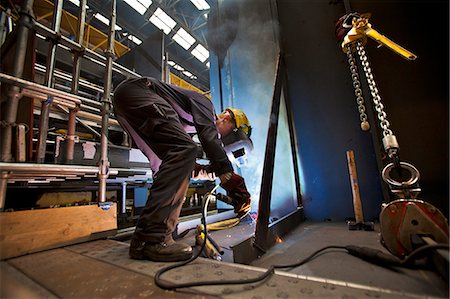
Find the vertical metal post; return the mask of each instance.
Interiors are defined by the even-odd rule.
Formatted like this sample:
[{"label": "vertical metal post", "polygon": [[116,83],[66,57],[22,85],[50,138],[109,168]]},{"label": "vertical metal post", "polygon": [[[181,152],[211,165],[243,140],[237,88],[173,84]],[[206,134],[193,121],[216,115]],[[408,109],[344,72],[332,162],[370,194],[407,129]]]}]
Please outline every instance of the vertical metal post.
[{"label": "vertical metal post", "polygon": [[162,78],[163,82],[168,83],[170,83],[170,74],[168,60],[169,62],[168,52],[165,52],[164,57],[163,63]]},{"label": "vertical metal post", "polygon": [[[74,155],[75,136],[76,126],[76,115],[79,109],[79,106],[75,109],[70,109],[69,112],[68,126],[67,139],[67,144],[66,155],[67,163],[72,163]],[[73,64],[72,81],[71,90],[73,94],[78,94],[81,65],[82,53],[78,51],[74,51],[73,58]],[[84,33],[85,29],[86,9],[87,0],[81,0],[78,18],[77,38],[76,42],[81,45],[83,45]]]},{"label": "vertical metal post", "polygon": [[[17,29],[16,50],[11,75],[18,78],[22,78],[26,54],[29,31],[32,26],[32,14],[33,0],[27,0],[22,2],[19,19],[17,23]],[[4,119],[2,120],[1,133],[2,146],[1,149],[1,161],[8,162],[12,162],[12,152],[11,148],[12,142],[12,125],[14,125],[16,121],[19,103],[21,96],[20,88],[16,86],[9,86],[7,93],[7,100],[4,111]]]},{"label": "vertical metal post", "polygon": [[15,158],[16,156],[16,162],[25,162],[26,160],[26,128],[24,124],[20,124],[16,126],[16,153]]},{"label": "vertical metal post", "polygon": [[281,91],[283,83],[282,76],[284,70],[281,53],[278,58],[276,70],[273,96],[271,112],[269,119],[269,124],[264,161],[260,196],[258,210],[258,215],[255,233],[255,238],[254,245],[259,249],[265,251],[267,246],[267,238],[268,234],[271,199],[273,179],[276,144],[278,124],[281,95]]},{"label": "vertical metal post", "polygon": [[[41,109],[40,121],[39,126],[39,134],[37,152],[37,162],[40,163],[44,162],[45,158],[46,150],[46,141],[48,133],[49,116],[51,101],[52,97],[49,96],[47,101],[42,102]],[[48,50],[46,67],[45,82],[46,87],[53,87],[54,72],[56,61],[56,53],[58,41],[56,40],[51,40]],[[63,0],[57,0],[54,9],[53,17],[52,22],[52,29],[59,35],[61,20],[62,12]]]},{"label": "vertical metal post", "polygon": [[287,119],[289,131],[290,139],[291,151],[293,163],[295,184],[296,189],[297,201],[298,206],[303,206],[302,200],[300,180],[299,173],[299,168],[297,152],[298,145],[297,141],[292,108],[292,103],[288,91],[289,90],[288,83],[286,76],[286,73],[283,74],[284,86],[283,91],[286,109],[287,115]]},{"label": "vertical metal post", "polygon": [[129,147],[131,146],[131,142],[130,142],[128,133],[124,130],[123,132],[123,136],[121,145],[125,147]]},{"label": "vertical metal post", "polygon": [[108,42],[108,48],[105,52],[106,60],[106,66],[104,78],[104,91],[102,99],[102,121],[101,144],[101,154],[99,164],[99,195],[98,200],[101,204],[106,201],[106,180],[109,174],[108,147],[108,127],[109,115],[111,108],[111,101],[110,97],[112,84],[112,71],[114,52],[115,35],[116,13],[116,0],[111,0],[111,15]]},{"label": "vertical metal post", "polygon": [[126,196],[127,186],[127,182],[122,182],[122,203],[121,214],[124,215],[126,214]]},{"label": "vertical metal post", "polygon": [[[7,13],[7,12],[3,11],[1,12],[0,13],[0,47],[4,42],[6,38],[8,25],[7,27],[8,18]],[[6,10],[8,11],[10,9]]]},{"label": "vertical metal post", "polygon": [[0,172],[0,211],[3,211],[4,209],[6,198],[6,193],[8,178],[8,172],[4,171],[5,172]]}]

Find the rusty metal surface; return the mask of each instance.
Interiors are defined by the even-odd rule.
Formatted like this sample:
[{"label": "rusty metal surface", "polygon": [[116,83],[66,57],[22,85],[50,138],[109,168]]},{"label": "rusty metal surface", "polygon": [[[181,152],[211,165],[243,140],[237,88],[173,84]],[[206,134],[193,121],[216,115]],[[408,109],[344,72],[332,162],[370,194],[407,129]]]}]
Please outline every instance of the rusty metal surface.
[{"label": "rusty metal surface", "polygon": [[[198,287],[174,292],[161,290],[154,284],[153,276],[156,271],[168,264],[128,259],[128,245],[121,242],[109,240],[100,240],[34,254],[8,260],[8,264],[18,269],[32,279],[59,297],[68,298],[164,298],[248,298],[252,299],[273,298],[419,298],[416,295],[390,291],[372,287],[344,282],[297,275],[285,272],[278,272],[266,281],[256,284],[236,286],[214,286]],[[235,264],[231,264],[201,258],[191,264],[164,274],[162,278],[175,282],[183,282],[203,280],[220,280],[256,277],[265,269]]]}]

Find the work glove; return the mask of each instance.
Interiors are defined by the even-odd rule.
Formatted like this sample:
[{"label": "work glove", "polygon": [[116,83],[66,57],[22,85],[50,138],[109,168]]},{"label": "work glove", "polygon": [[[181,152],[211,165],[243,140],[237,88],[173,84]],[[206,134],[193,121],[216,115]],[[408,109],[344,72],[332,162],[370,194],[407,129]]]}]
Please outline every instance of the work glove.
[{"label": "work glove", "polygon": [[196,163],[195,162],[194,168],[192,172],[192,179],[195,180],[215,180],[215,175],[210,165],[203,165]]},{"label": "work glove", "polygon": [[247,189],[243,178],[235,173],[232,173],[231,178],[226,181],[221,183],[220,185],[223,189],[227,191],[227,196],[231,198],[232,200],[231,204],[234,206],[234,212],[240,217],[246,215],[250,210],[251,200],[251,196]]}]

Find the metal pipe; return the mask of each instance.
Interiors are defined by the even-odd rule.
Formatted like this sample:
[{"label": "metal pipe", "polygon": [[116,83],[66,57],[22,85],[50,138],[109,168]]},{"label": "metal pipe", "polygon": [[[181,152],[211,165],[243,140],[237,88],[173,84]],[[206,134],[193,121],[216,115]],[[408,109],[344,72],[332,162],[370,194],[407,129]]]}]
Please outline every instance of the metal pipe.
[{"label": "metal pipe", "polygon": [[[168,52],[165,52],[163,61],[162,62],[162,81],[170,84],[170,74],[168,62],[169,61]],[[163,42],[163,46],[164,48],[164,44]]]},{"label": "metal pipe", "polygon": [[0,45],[3,45],[7,35],[7,27],[6,22],[7,24],[7,18],[9,18],[9,17],[5,11],[2,11],[0,17]]},{"label": "metal pipe", "polygon": [[3,170],[0,174],[0,211],[3,211],[4,209],[6,198],[6,194],[8,179],[8,172],[4,171]]},{"label": "metal pipe", "polygon": [[16,85],[19,89],[19,87],[28,89],[28,90],[36,92],[41,93],[67,101],[72,102],[75,104],[81,104],[85,99],[81,97],[52,88],[46,87],[42,85],[13,76],[2,73],[0,73],[0,81]]},{"label": "metal pipe", "polygon": [[282,75],[284,71],[281,53],[278,58],[275,75],[274,91],[273,94],[269,126],[268,130],[262,176],[260,197],[258,209],[258,215],[255,233],[254,246],[265,252],[268,242],[271,240],[267,240],[269,225],[269,221],[271,202],[275,155],[278,124],[281,96],[282,85],[283,85]]},{"label": "metal pipe", "polygon": [[291,150],[292,159],[293,163],[294,173],[295,186],[297,198],[297,203],[298,207],[303,206],[302,200],[300,178],[300,174],[298,160],[298,145],[295,128],[293,111],[292,107],[292,103],[291,99],[289,95],[289,89],[287,77],[287,74],[283,74],[284,85],[283,92],[286,110],[287,115],[287,119],[289,131]]},{"label": "metal pipe", "polygon": [[[93,111],[100,111],[101,104],[99,101],[88,99],[90,98],[83,98],[82,102],[82,106],[80,106],[76,104],[73,105],[75,106],[79,106],[80,110],[81,108]],[[70,91],[71,89],[63,84],[55,83],[54,88],[62,91],[66,90]],[[78,91],[78,95],[82,97],[91,96],[91,95],[82,91]]]},{"label": "metal pipe", "polygon": [[112,72],[114,51],[115,35],[116,13],[116,0],[111,0],[111,15],[108,40],[108,48],[105,52],[107,58],[106,63],[106,68],[104,78],[104,91],[102,99],[103,106],[102,113],[102,123],[101,148],[99,166],[99,193],[98,199],[100,203],[106,202],[106,183],[109,173],[108,148],[108,127],[109,115],[111,108],[111,100],[110,96],[112,85]]},{"label": "metal pipe", "polygon": [[[32,14],[33,0],[24,0],[20,10],[20,16],[18,21],[16,45],[16,50],[14,58],[13,67],[11,73],[13,77],[22,77],[26,55],[29,31],[30,31],[32,24]],[[4,115],[3,124],[1,130],[2,141],[1,150],[1,161],[12,162],[12,152],[11,148],[12,140],[12,126],[16,122],[19,103],[21,97],[20,88],[13,85],[8,87],[6,106],[4,110]]]},{"label": "metal pipe", "polygon": [[[48,98],[49,97],[42,93],[38,93],[27,89],[23,89],[22,92],[24,96],[32,98],[37,99],[40,101],[46,101]],[[76,106],[74,103],[63,100],[62,99],[54,98],[53,101],[53,103],[64,106],[70,108],[75,108]]]},{"label": "metal pipe", "polygon": [[[55,68],[56,60],[56,53],[58,41],[60,34],[60,27],[61,23],[63,0],[57,0],[56,4],[54,8],[52,23],[52,28],[57,34],[54,39],[51,39],[50,44],[48,50],[46,67],[45,82],[46,87],[50,88],[53,87],[54,79],[53,73]],[[45,160],[46,150],[46,141],[48,133],[49,117],[51,101],[51,98],[48,99],[50,100],[42,102],[39,126],[39,133],[37,149],[37,162],[42,164]]]},{"label": "metal pipe", "polygon": [[[75,115],[75,120],[81,124],[86,128],[92,132],[93,133],[100,138],[103,136],[94,129],[87,124],[81,119]],[[67,113],[69,113],[70,112],[63,107],[58,105],[57,107],[61,110]],[[112,145],[112,144],[109,140],[108,143]],[[70,118],[70,115],[69,116]]]},{"label": "metal pipe", "polygon": [[[123,66],[115,62],[112,63],[113,66],[112,70],[120,73],[123,75],[133,78],[138,78],[142,77],[141,75],[131,70],[130,70]],[[108,59],[103,56],[89,49],[86,49],[84,53],[93,58],[99,59],[103,61],[105,61]]]},{"label": "metal pipe", "polygon": [[[64,36],[59,36],[59,40],[61,44],[67,47],[72,50],[77,51],[84,51],[84,56],[93,58],[99,61],[96,61],[102,63],[108,60],[104,56],[92,50],[85,48],[80,44],[75,42]],[[35,22],[35,26],[36,32],[46,37],[56,39],[58,36],[55,31],[51,29],[40,23]],[[126,76],[133,78],[138,78],[142,76],[135,72],[113,61],[113,66],[114,66],[113,70]]]},{"label": "metal pipe", "polygon": [[122,182],[122,211],[121,209],[122,215],[125,215],[126,213],[126,194],[127,186],[127,182]]},{"label": "metal pipe", "polygon": [[[101,87],[80,78],[79,81],[79,85],[87,88],[94,91],[99,92],[103,92],[103,87]],[[72,75],[63,72],[58,70],[55,70],[54,74],[55,78],[59,78],[68,81],[72,82]],[[35,70],[45,73],[45,66],[42,66],[38,64],[35,64]],[[99,106],[101,105],[99,102],[95,101],[95,105]],[[72,89],[67,87],[65,87],[70,90]],[[56,82],[55,85],[56,87]],[[80,90],[79,93],[80,95]]]},{"label": "metal pipe", "polygon": [[68,127],[66,139],[67,143],[66,152],[66,163],[71,164],[73,163],[74,153],[75,140],[76,136],[75,134],[76,132],[76,115],[78,110],[79,109],[75,108],[69,110],[68,123]]},{"label": "metal pipe", "polygon": [[83,47],[79,44],[64,36],[63,35],[59,36],[58,35],[55,30],[49,28],[42,24],[38,22],[35,22],[35,28],[37,33],[43,36],[54,40],[59,39],[60,44],[65,46],[72,50],[77,51],[82,51]]},{"label": "metal pipe", "polygon": [[16,153],[15,157],[17,162],[25,162],[26,160],[26,126],[23,124],[18,124],[16,128]]},{"label": "metal pipe", "polygon": [[[76,125],[76,115],[79,108],[79,107],[69,110],[68,128],[67,137],[66,160],[69,164],[73,162],[74,154],[75,139]],[[74,94],[78,94],[80,74],[81,68],[81,60],[82,56],[81,52],[75,51],[73,57],[73,66],[72,79],[71,92]],[[81,0],[78,18],[78,28],[77,43],[82,45],[84,37],[84,31],[86,15],[86,6],[87,0]]]},{"label": "metal pipe", "polygon": [[[9,175],[14,176],[14,172],[20,172],[32,174],[44,173],[45,174],[49,173],[60,174],[67,174],[71,175],[76,174],[90,174],[95,175],[99,173],[99,168],[95,166],[64,165],[52,164],[46,164],[24,163],[0,163],[0,172],[13,172]],[[111,169],[109,173],[114,175],[118,174],[118,170]]]}]

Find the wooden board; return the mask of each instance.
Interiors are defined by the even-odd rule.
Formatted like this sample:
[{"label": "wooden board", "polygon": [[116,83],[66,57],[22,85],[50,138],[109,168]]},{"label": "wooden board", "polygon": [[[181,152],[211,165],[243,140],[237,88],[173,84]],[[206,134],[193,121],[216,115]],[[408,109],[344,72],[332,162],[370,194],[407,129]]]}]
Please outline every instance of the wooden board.
[{"label": "wooden board", "polygon": [[116,204],[113,204],[108,210],[104,210],[95,205],[21,211],[0,213],[0,259],[5,259],[43,250],[59,247],[80,242],[102,238],[108,235],[114,234],[117,228]]}]

